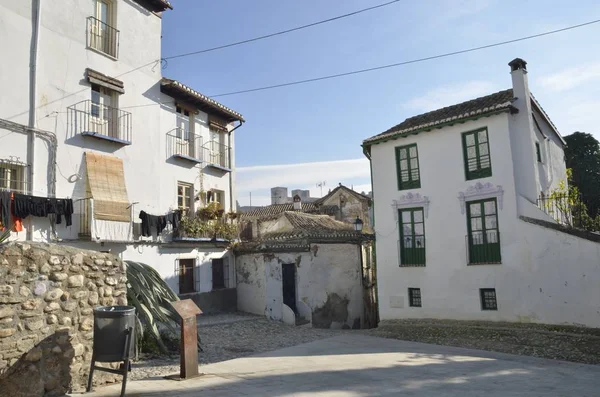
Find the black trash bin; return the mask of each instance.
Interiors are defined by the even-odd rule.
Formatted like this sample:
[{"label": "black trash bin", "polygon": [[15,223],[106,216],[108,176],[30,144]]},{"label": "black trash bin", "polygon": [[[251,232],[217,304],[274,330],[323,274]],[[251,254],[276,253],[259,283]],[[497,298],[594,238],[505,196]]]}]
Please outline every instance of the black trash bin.
[{"label": "black trash bin", "polygon": [[[94,317],[93,352],[88,382],[87,391],[91,391],[94,370],[98,370],[111,373],[118,374],[123,376],[123,380],[121,392],[121,396],[124,396],[126,387],[127,375],[131,369],[130,360],[134,353],[135,347],[135,325],[136,321],[135,308],[131,306],[105,306],[94,308]],[[122,362],[120,369],[114,369],[96,366],[96,362]]]},{"label": "black trash bin", "polygon": [[[129,329],[133,330],[135,326],[135,308],[131,306],[103,306],[94,309],[94,328],[93,351],[95,361],[102,362],[113,362],[124,361],[125,357],[131,357],[134,355],[135,343],[135,336],[134,332],[129,333]],[[131,338],[129,354],[125,354],[125,347],[128,337]]]}]

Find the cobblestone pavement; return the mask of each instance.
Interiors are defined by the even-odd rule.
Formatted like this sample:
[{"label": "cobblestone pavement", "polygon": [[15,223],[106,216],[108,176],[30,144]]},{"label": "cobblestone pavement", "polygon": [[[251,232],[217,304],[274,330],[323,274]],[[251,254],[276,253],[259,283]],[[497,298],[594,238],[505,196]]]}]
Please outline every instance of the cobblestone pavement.
[{"label": "cobblestone pavement", "polygon": [[[201,338],[203,351],[199,352],[199,363],[203,365],[283,348],[334,336],[351,331],[316,329],[307,326],[297,327],[289,326],[279,322],[270,321],[263,317],[238,313],[223,314],[200,317],[198,331]],[[179,373],[179,355],[168,357],[146,358],[134,363],[130,379],[140,379],[155,376],[163,376]]]},{"label": "cobblestone pavement", "polygon": [[591,364],[600,364],[600,329],[565,326],[487,322],[478,322],[439,320],[398,320],[382,322],[377,329],[358,331],[369,335],[411,341],[484,350],[521,355]]}]

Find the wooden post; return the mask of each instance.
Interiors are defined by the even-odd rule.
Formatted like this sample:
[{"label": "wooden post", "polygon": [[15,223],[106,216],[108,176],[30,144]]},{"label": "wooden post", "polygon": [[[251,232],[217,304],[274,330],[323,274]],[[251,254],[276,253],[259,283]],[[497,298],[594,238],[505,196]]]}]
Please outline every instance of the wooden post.
[{"label": "wooden post", "polygon": [[183,380],[193,378],[199,376],[198,366],[197,323],[196,316],[203,313],[192,300],[188,299],[172,302],[170,303],[181,318],[181,334],[180,357],[180,379]]}]

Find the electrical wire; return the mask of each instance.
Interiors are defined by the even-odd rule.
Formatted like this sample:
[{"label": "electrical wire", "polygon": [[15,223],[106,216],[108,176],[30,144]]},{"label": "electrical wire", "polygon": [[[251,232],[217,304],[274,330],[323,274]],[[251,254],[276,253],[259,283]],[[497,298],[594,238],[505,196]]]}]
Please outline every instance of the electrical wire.
[{"label": "electrical wire", "polygon": [[337,78],[345,76],[360,74],[380,70],[417,63],[468,53],[509,44],[541,37],[575,29],[594,24],[599,23],[600,19],[591,21],[537,34],[480,46],[470,48],[406,61],[385,65],[364,69],[301,80],[249,89],[218,94],[209,96],[213,98],[234,95],[296,85],[325,80]]},{"label": "electrical wire", "polygon": [[352,12],[312,23],[264,35],[252,38],[219,46],[196,51],[175,55],[163,58],[163,60],[170,60],[205,53],[249,43],[297,31],[338,20],[387,6],[399,2],[400,0],[387,1],[388,2],[362,9]]}]

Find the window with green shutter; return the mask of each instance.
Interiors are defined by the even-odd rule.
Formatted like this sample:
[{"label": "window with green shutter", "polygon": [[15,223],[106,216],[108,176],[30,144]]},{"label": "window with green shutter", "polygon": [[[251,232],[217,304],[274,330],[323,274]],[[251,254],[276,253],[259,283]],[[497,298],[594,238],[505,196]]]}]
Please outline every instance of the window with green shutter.
[{"label": "window with green shutter", "polygon": [[496,199],[488,199],[483,200],[467,202],[468,242],[469,264],[476,264],[497,263],[501,263],[500,242],[500,235],[498,226],[497,207]]},{"label": "window with green shutter", "polygon": [[419,164],[417,147],[416,143],[411,145],[396,147],[396,160],[397,168],[398,190],[412,189],[421,187],[420,180]]},{"label": "window with green shutter", "polygon": [[492,175],[491,161],[489,149],[488,135],[487,128],[474,131],[462,133],[462,139],[465,165],[466,179],[469,180],[487,177]]},{"label": "window with green shutter", "polygon": [[399,246],[401,262],[400,266],[425,266],[425,236],[424,225],[423,208],[406,209],[398,210],[400,229],[400,237]]}]

